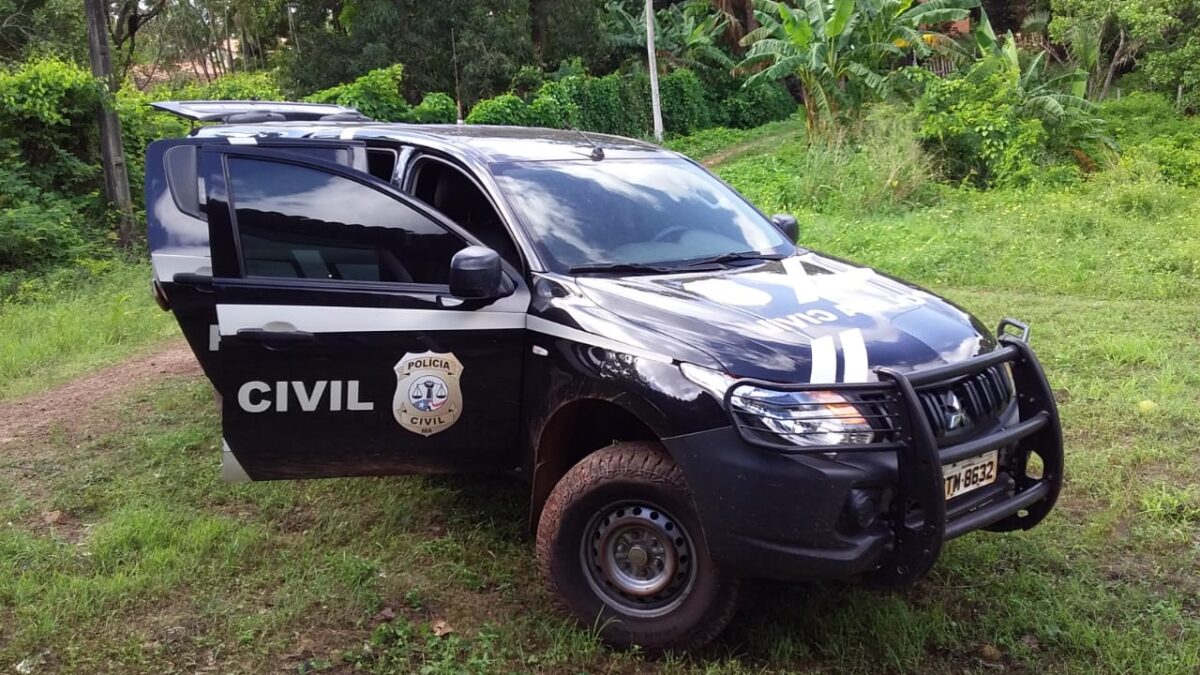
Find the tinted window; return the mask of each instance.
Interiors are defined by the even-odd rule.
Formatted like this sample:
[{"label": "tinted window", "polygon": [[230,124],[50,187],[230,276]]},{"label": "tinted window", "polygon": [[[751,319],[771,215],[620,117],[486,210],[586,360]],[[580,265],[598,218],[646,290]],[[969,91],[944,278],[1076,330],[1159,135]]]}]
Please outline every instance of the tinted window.
[{"label": "tinted window", "polygon": [[561,272],[574,266],[619,263],[669,263],[750,251],[788,255],[796,249],[780,231],[732,190],[706,172],[685,160],[608,160],[600,162],[584,161],[511,163],[492,166],[498,183],[546,258]]},{"label": "tinted window", "polygon": [[231,157],[227,166],[246,276],[437,284],[447,284],[451,256],[465,245],[461,240],[431,220],[388,195],[344,177],[289,164]]}]

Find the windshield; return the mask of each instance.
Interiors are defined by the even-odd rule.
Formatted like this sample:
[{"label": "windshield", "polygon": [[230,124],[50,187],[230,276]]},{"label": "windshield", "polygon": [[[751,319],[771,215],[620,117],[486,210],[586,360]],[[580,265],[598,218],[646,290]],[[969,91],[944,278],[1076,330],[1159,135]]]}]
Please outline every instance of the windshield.
[{"label": "windshield", "polygon": [[644,265],[661,267],[729,254],[790,255],[795,249],[784,235],[734,191],[699,167],[686,160],[609,160],[599,161],[516,162],[493,165],[492,170],[501,189],[531,235],[548,265],[559,272],[608,265]]}]

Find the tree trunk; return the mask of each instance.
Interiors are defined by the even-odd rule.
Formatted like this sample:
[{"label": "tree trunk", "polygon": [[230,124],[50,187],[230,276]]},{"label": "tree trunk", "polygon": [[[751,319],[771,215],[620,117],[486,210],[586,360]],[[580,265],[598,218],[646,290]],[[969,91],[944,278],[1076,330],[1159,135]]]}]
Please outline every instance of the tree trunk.
[{"label": "tree trunk", "polygon": [[121,121],[112,106],[112,99],[120,85],[113,71],[107,28],[108,3],[104,0],[85,0],[88,29],[90,62],[93,75],[104,83],[107,93],[98,113],[98,121],[106,196],[111,205],[118,210],[118,245],[123,249],[127,249],[131,243],[135,222],[129,184],[128,169],[122,143]]},{"label": "tree trunk", "polygon": [[529,7],[531,34],[531,40],[536,63],[542,63],[542,58],[548,26],[549,14],[549,5],[552,0],[530,0]]},{"label": "tree trunk", "polygon": [[1109,66],[1099,98],[1097,100],[1102,101],[1106,99],[1117,70],[1122,64],[1125,58],[1124,52],[1126,45],[1126,33],[1124,28],[1122,27],[1119,34],[1119,41],[1118,46],[1114,53]]},{"label": "tree trunk", "polygon": [[754,15],[753,0],[713,0],[713,6],[728,18],[724,39],[728,47],[736,54],[741,54],[744,50],[740,44],[742,37],[757,28],[758,24]]},{"label": "tree trunk", "polygon": [[223,27],[224,33],[224,43],[227,55],[228,71],[233,72],[236,70],[235,63],[235,57],[233,49],[229,19],[229,11],[226,5],[224,17],[225,19]]}]

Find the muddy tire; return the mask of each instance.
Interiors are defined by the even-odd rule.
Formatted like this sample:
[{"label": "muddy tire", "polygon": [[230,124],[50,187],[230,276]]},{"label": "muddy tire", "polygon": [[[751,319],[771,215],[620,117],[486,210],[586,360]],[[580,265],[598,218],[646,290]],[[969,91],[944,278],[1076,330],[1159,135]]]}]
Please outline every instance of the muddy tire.
[{"label": "muddy tire", "polygon": [[605,641],[618,646],[639,645],[651,653],[699,648],[717,636],[729,623],[737,607],[738,581],[713,564],[682,471],[658,444],[646,442],[619,443],[591,454],[567,472],[551,493],[540,516],[537,534],[537,553],[540,571],[551,592],[558,597],[581,624],[596,628]]}]

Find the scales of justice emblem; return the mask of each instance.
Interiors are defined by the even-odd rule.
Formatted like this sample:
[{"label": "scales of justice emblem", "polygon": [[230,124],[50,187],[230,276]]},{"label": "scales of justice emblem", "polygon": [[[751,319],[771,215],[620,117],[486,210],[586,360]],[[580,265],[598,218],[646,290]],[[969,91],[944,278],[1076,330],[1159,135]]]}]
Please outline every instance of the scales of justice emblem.
[{"label": "scales of justice emblem", "polygon": [[398,382],[393,401],[393,413],[398,423],[407,430],[427,437],[445,430],[452,426],[461,416],[463,402],[460,383],[463,366],[452,353],[407,353],[394,367]]}]

